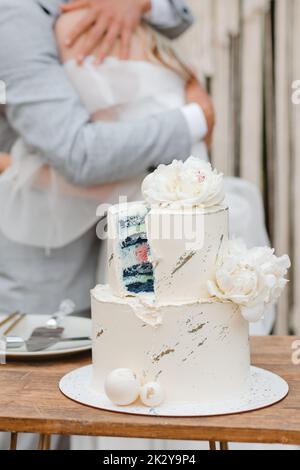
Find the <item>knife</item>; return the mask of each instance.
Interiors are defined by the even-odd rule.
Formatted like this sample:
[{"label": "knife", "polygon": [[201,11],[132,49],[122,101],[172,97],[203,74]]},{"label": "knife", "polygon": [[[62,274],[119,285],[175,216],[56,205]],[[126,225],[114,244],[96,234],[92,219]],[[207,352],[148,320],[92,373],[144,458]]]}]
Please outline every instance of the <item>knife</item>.
[{"label": "knife", "polygon": [[16,349],[20,348],[25,345],[28,352],[37,352],[45,350],[54,345],[58,343],[65,342],[87,341],[91,341],[91,337],[84,337],[62,338],[53,337],[41,338],[40,336],[32,337],[28,340],[24,340],[23,338],[19,337],[15,337],[11,336],[6,338],[7,349]]},{"label": "knife", "polygon": [[53,329],[45,327],[39,327],[34,330],[29,338],[24,342],[28,351],[31,352],[42,351],[40,350],[46,349],[58,342],[59,342],[64,331],[64,327],[60,327]]},{"label": "knife", "polygon": [[30,336],[30,338],[26,341],[29,342],[33,339],[33,343],[36,342],[36,338],[38,337],[42,339],[47,338],[61,338],[64,331],[63,327],[59,325],[62,319],[74,312],[76,306],[72,300],[63,300],[60,305],[58,311],[47,320],[45,326],[40,326],[34,329]]}]

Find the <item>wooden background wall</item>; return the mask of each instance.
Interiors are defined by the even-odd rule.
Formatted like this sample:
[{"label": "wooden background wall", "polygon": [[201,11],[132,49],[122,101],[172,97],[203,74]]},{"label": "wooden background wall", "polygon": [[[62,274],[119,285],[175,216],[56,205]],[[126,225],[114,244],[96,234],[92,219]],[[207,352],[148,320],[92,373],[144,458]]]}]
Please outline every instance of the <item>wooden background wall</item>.
[{"label": "wooden background wall", "polygon": [[279,254],[289,253],[293,263],[289,286],[281,300],[275,332],[282,335],[291,332],[300,333],[300,213],[299,209],[300,191],[300,107],[292,104],[292,82],[300,78],[300,0],[188,0],[198,20],[194,27],[178,42],[178,49],[196,69],[205,82],[213,97],[216,109],[217,123],[213,144],[212,159],[216,167],[228,175],[240,176],[253,182],[261,189],[265,203],[267,224],[272,242]]}]

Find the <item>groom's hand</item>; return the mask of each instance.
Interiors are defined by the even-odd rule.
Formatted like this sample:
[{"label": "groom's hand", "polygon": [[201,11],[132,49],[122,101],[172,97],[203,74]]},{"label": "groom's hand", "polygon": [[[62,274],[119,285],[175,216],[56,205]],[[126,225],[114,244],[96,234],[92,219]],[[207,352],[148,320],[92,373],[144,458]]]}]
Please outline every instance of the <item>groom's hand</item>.
[{"label": "groom's hand", "polygon": [[131,39],[136,28],[140,23],[143,15],[151,9],[151,0],[75,0],[72,2],[61,6],[63,13],[85,8],[89,8],[85,16],[75,27],[66,41],[66,45],[70,47],[84,34],[88,34],[85,43],[79,55],[79,62],[81,62],[101,43],[99,54],[96,62],[101,63],[113,47],[116,41],[120,38],[121,43],[120,50],[120,58],[127,59],[129,55]]},{"label": "groom's hand", "polygon": [[209,95],[199,82],[195,79],[191,79],[188,83],[186,87],[186,94],[188,103],[195,103],[199,105],[202,109],[204,113],[208,127],[208,131],[205,140],[209,148],[211,142],[212,136],[215,123],[215,115],[213,103]]}]

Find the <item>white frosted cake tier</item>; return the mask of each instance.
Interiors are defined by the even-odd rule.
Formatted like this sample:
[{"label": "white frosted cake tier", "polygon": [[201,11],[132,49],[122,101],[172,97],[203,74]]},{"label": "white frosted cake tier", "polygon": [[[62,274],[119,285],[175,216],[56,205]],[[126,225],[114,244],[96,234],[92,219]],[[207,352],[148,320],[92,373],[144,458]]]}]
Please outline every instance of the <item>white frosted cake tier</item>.
[{"label": "white frosted cake tier", "polygon": [[113,206],[108,212],[108,226],[109,230],[108,251],[108,263],[109,283],[113,293],[117,296],[123,297],[155,292],[156,302],[160,305],[167,305],[179,302],[195,302],[199,300],[209,298],[207,286],[207,281],[214,278],[217,262],[227,248],[228,244],[228,209],[224,206],[216,206],[207,209],[199,208],[181,209],[159,208],[148,208],[144,202]]},{"label": "white frosted cake tier", "polygon": [[248,330],[248,324],[242,317],[238,307],[232,303],[207,302],[182,304],[159,307],[154,306],[152,295],[123,298],[115,297],[108,286],[97,286],[92,292],[93,352],[93,389],[102,394],[104,393],[104,382],[111,371],[121,368],[130,368],[145,382],[158,381],[164,389],[166,403],[181,402],[216,403],[238,399],[248,392],[250,375],[250,360]]}]

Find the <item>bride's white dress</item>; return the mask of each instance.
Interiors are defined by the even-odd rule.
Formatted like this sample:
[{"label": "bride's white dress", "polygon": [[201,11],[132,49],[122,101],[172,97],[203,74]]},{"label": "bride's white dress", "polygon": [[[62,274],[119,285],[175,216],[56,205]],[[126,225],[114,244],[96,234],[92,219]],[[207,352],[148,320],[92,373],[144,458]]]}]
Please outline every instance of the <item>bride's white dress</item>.
[{"label": "bride's white dress", "polygon": [[[113,204],[118,202],[119,195],[125,195],[130,200],[140,199],[140,187],[142,178],[104,186],[90,190],[76,188],[69,184],[53,169],[48,169],[45,174],[43,160],[28,148],[22,140],[18,140],[12,150],[13,166],[0,177],[0,201],[6,201],[1,208],[0,228],[8,238],[14,241],[34,246],[49,248],[61,247],[73,241],[96,223],[96,209],[99,204]],[[185,103],[185,82],[179,75],[167,68],[146,62],[120,61],[115,58],[107,58],[101,66],[93,66],[93,58],[89,57],[80,68],[71,60],[64,65],[67,74],[79,94],[81,100],[91,114],[101,111],[102,120],[137,121],[164,111],[182,107]],[[240,179],[225,177],[226,199],[230,209],[230,235],[244,238],[249,246],[264,245],[269,244],[265,227],[263,205],[259,191],[249,183]],[[121,448],[172,448],[172,444],[153,441],[125,441],[100,438],[87,440],[81,438],[72,438],[72,448],[101,448],[106,449]],[[265,321],[253,326],[253,332],[260,334],[269,334],[273,318],[270,313]],[[202,141],[193,148],[193,155],[203,159],[208,159],[206,147]],[[99,267],[99,273],[103,280],[105,269],[105,247],[102,245]]]}]

